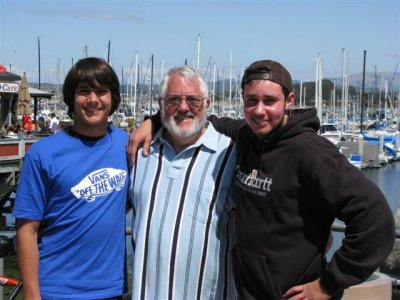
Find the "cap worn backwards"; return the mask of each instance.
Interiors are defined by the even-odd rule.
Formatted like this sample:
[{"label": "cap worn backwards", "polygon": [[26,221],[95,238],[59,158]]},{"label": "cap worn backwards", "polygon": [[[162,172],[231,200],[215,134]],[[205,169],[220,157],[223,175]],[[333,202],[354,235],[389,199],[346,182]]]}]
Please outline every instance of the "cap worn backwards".
[{"label": "cap worn backwards", "polygon": [[290,74],[285,67],[283,67],[280,63],[270,60],[260,60],[253,63],[246,69],[244,74],[242,80],[241,86],[243,90],[245,84],[246,84],[253,80],[269,80],[278,83],[287,91],[291,93],[293,89],[292,84],[292,79]]}]

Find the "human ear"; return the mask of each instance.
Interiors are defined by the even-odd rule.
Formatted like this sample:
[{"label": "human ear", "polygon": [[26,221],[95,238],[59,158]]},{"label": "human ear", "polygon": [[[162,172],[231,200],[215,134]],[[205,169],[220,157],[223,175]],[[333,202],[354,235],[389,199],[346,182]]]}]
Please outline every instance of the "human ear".
[{"label": "human ear", "polygon": [[211,103],[210,99],[207,97],[206,101],[205,99],[206,104],[206,108],[207,110],[210,106],[210,102]]},{"label": "human ear", "polygon": [[285,108],[287,110],[291,109],[295,102],[295,96],[294,92],[291,92],[286,99]]}]

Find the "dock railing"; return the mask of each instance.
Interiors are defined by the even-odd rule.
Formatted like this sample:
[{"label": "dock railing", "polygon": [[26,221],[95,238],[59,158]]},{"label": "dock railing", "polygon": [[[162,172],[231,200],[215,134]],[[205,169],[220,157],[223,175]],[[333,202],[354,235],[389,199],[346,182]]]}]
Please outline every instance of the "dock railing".
[{"label": "dock railing", "polygon": [[35,138],[13,139],[0,139],[0,162],[19,160],[23,159],[23,158],[31,145],[36,142],[41,138],[37,137]]},{"label": "dock railing", "polygon": [[[331,228],[332,228],[332,231],[337,232],[345,232],[345,230],[346,226],[343,224],[334,223]],[[396,229],[396,239],[400,239],[400,229]]]}]

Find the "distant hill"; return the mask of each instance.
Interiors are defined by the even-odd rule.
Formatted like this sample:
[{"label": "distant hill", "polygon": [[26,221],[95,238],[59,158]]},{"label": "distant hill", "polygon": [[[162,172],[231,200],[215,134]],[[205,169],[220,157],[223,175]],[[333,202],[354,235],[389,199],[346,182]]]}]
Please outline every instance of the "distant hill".
[{"label": "distant hill", "polygon": [[[400,73],[396,73],[386,72],[378,73],[375,77],[375,73],[369,72],[365,72],[365,89],[370,90],[375,89],[384,91],[385,87],[385,82],[387,82],[388,89],[394,91],[398,91],[400,87]],[[349,85],[358,88],[362,89],[363,73],[354,74],[349,76]],[[325,78],[334,81],[337,87],[341,87],[342,83],[341,77],[339,78]]]}]

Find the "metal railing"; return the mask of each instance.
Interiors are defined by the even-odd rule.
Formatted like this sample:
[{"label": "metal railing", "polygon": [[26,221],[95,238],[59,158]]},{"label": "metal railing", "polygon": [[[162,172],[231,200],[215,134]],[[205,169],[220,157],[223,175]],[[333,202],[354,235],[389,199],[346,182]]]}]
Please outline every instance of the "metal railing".
[{"label": "metal railing", "polygon": [[[337,223],[333,223],[332,227],[332,231],[335,232],[344,232],[346,228],[346,225]],[[13,230],[9,230],[5,231],[0,231],[0,235],[6,236],[11,239],[15,238],[16,232]],[[4,274],[4,258],[0,256],[0,274]],[[129,236],[132,232],[132,228],[130,227],[126,227],[125,234]],[[0,286],[0,300],[3,300],[3,288],[4,287]],[[396,229],[396,239],[400,239],[400,229]]]},{"label": "metal railing", "polygon": [[[334,223],[332,226],[332,231],[337,232],[345,232],[346,225],[342,224]],[[15,238],[16,232],[14,231],[0,231],[0,235],[6,236],[11,239]],[[4,258],[0,256],[0,274],[4,274]],[[131,227],[126,227],[126,235],[131,235],[132,229],[131,231]],[[4,287],[0,286],[0,300],[3,300],[3,288]],[[400,229],[396,229],[396,239],[400,239]]]},{"label": "metal railing", "polygon": [[[343,224],[334,223],[332,226],[332,231],[337,232],[345,232],[345,229],[347,227]],[[396,227],[396,239],[400,239],[400,229],[397,229]]]}]

